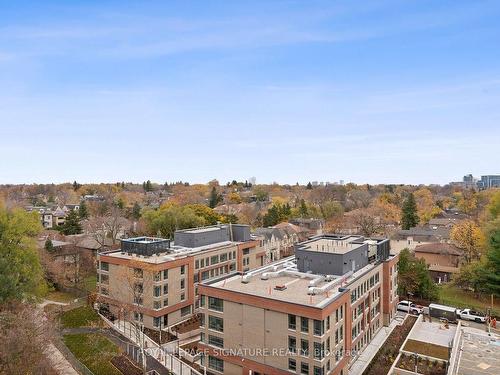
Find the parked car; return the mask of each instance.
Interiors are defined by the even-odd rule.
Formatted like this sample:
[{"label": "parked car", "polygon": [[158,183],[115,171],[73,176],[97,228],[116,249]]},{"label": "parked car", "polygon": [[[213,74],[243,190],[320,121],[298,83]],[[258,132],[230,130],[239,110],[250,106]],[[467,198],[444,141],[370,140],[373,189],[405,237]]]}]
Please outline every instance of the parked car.
[{"label": "parked car", "polygon": [[417,305],[410,301],[408,301],[404,300],[399,302],[396,309],[402,311],[417,315],[422,313],[423,311],[423,306]]},{"label": "parked car", "polygon": [[459,317],[464,320],[474,321],[478,323],[482,323],[486,322],[486,318],[485,314],[482,313],[474,310],[469,309],[465,309],[460,311],[459,312]]},{"label": "parked car", "polygon": [[436,318],[442,319],[446,319],[448,321],[453,323],[457,321],[458,313],[459,315],[459,310],[453,307],[446,306],[444,305],[434,304],[430,304],[428,308],[430,316]]}]

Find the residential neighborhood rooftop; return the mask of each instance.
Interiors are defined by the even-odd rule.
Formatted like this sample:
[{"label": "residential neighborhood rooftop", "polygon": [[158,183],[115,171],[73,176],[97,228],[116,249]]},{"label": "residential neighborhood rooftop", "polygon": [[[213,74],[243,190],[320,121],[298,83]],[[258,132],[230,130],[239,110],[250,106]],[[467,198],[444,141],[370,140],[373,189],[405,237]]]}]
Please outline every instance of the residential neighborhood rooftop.
[{"label": "residential neighborhood rooftop", "polygon": [[281,301],[321,308],[329,304],[344,292],[343,288],[376,266],[376,264],[371,263],[353,273],[349,272],[344,275],[337,276],[300,272],[297,267],[294,255],[274,263],[243,274],[231,274],[213,281],[209,281],[204,284],[215,288]]}]

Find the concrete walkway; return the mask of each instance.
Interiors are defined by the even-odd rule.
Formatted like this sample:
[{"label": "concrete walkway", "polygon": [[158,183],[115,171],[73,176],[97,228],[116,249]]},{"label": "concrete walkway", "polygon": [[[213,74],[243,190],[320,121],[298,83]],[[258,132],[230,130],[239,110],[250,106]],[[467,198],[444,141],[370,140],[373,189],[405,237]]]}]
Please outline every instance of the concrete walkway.
[{"label": "concrete walkway", "polygon": [[58,374],[63,375],[79,375],[79,373],[74,369],[70,363],[56,347],[51,343],[49,343],[45,351],[51,363],[53,368]]},{"label": "concrete walkway", "polygon": [[355,360],[351,366],[348,373],[350,375],[361,375],[376,354],[387,338],[392,332],[395,327],[402,324],[404,318],[397,316],[390,324],[388,327],[382,327],[378,333],[376,334],[368,345]]},{"label": "concrete walkway", "polygon": [[38,303],[38,307],[43,309],[46,306],[51,304],[56,305],[62,306],[66,306],[70,305],[70,303],[56,302],[58,301],[46,300],[46,299],[44,300],[39,305]]}]

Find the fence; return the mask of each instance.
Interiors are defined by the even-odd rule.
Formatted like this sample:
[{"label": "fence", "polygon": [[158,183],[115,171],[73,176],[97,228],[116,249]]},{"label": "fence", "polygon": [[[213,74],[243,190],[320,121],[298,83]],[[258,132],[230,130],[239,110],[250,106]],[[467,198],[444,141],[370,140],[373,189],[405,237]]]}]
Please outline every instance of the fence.
[{"label": "fence", "polygon": [[[160,346],[145,334],[141,331],[140,335],[146,343],[149,343],[153,346],[146,349],[144,351],[152,357],[157,359],[165,368],[177,375],[206,375],[206,374],[198,371],[175,356],[174,354],[170,353],[171,348]],[[136,338],[130,323],[123,321],[118,321],[112,322],[101,314],[99,314],[104,321],[112,328],[131,340],[132,342],[136,343]],[[127,348],[134,359],[138,358],[136,362],[141,363],[142,359],[139,346],[134,345],[130,345],[131,349]],[[129,329],[126,328],[128,324]]]},{"label": "fence", "polygon": [[61,339],[53,339],[53,343],[56,348],[63,353],[64,356],[70,363],[80,374],[87,375],[96,375],[82,363],[78,359],[64,343]]}]

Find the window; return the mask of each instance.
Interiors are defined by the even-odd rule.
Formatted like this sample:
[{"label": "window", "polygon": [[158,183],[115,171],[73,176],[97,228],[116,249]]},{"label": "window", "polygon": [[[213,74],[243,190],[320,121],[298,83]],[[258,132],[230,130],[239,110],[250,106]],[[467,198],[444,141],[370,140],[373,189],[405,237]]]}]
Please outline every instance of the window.
[{"label": "window", "polygon": [[211,264],[213,265],[218,263],[219,261],[219,256],[217,255],[215,255],[211,257]]},{"label": "window", "polygon": [[155,286],[153,290],[153,293],[154,297],[159,297],[161,294],[161,287],[159,286]]},{"label": "window", "polygon": [[180,289],[184,289],[185,287],[185,279],[181,279],[180,282]]},{"label": "window", "polygon": [[227,253],[223,253],[225,254],[221,254],[220,257],[220,262],[224,262],[227,261]]},{"label": "window", "polygon": [[143,276],[143,270],[139,268],[134,268],[134,277],[138,278],[142,278]]},{"label": "window", "polygon": [[134,304],[141,305],[143,304],[143,298],[138,296],[134,296]]},{"label": "window", "polygon": [[222,338],[215,336],[209,335],[208,338],[208,343],[211,345],[216,346],[222,348],[224,347],[223,338]]},{"label": "window", "polygon": [[322,360],[324,357],[324,343],[322,343],[314,342],[314,351],[313,356],[315,359]]},{"label": "window", "polygon": [[236,259],[236,251],[233,251],[233,259]]},{"label": "window", "polygon": [[168,282],[167,284],[164,284],[163,287],[163,294],[168,294],[168,288],[169,290],[168,286]]},{"label": "window", "polygon": [[211,276],[209,276],[209,271],[207,270],[208,271],[203,271],[201,275],[201,277],[202,281],[207,279]]},{"label": "window", "polygon": [[223,312],[223,300],[218,298],[208,296],[208,308],[211,310]]},{"label": "window", "polygon": [[134,319],[135,321],[142,322],[143,320],[143,314],[141,313],[134,312]]},{"label": "window", "polygon": [[314,320],[314,335],[318,336],[322,336],[324,333],[324,322],[321,320]]},{"label": "window", "polygon": [[294,330],[296,329],[296,316],[294,315],[290,315],[289,313],[288,318],[288,328]]},{"label": "window", "polygon": [[186,306],[182,308],[181,309],[181,316],[183,317],[190,314],[191,312],[191,306]]},{"label": "window", "polygon": [[301,317],[301,332],[308,333],[309,329],[308,324],[309,326],[309,322],[308,318],[304,317]]},{"label": "window", "polygon": [[205,306],[205,295],[201,295],[200,298],[200,306],[203,307]]},{"label": "window", "polygon": [[330,316],[327,316],[326,323],[326,330],[329,330],[330,328]]},{"label": "window", "polygon": [[301,339],[301,350],[300,354],[303,356],[308,356],[309,354],[309,344],[308,340]]},{"label": "window", "polygon": [[223,332],[223,319],[221,318],[210,315],[209,316],[209,328],[220,332]]},{"label": "window", "polygon": [[220,359],[209,355],[208,367],[214,370],[219,372],[223,372],[224,370],[224,364],[223,360]]},{"label": "window", "polygon": [[195,262],[195,268],[198,269],[199,269],[200,263],[199,259],[198,261],[197,259]]},{"label": "window", "polygon": [[160,272],[156,272],[154,275],[154,280],[155,282],[159,282],[161,279],[161,274]]},{"label": "window", "polygon": [[205,314],[201,314],[200,317],[200,325],[201,327],[205,326]]},{"label": "window", "polygon": [[160,325],[161,320],[160,319],[159,317],[154,317],[153,320],[153,326],[155,327],[159,327]]},{"label": "window", "polygon": [[105,262],[100,262],[100,269],[104,271],[109,271],[109,263]]},{"label": "window", "polygon": [[292,336],[289,336],[288,339],[288,350],[293,353],[295,353],[297,349],[296,346],[296,338]]},{"label": "window", "polygon": [[109,284],[109,275],[105,274],[100,274],[100,283],[103,284]]},{"label": "window", "polygon": [[163,305],[164,307],[168,306],[168,298],[165,298],[163,301]]},{"label": "window", "polygon": [[183,301],[185,300],[185,293],[181,293],[181,297],[180,295],[181,301]]},{"label": "window", "polygon": [[195,273],[193,279],[194,283],[198,283],[199,281],[199,274],[197,273]]},{"label": "window", "polygon": [[153,308],[156,310],[160,309],[162,305],[161,301],[154,301],[153,304]]},{"label": "window", "polygon": [[291,358],[289,358],[288,361],[288,369],[294,371],[295,373],[296,369],[296,360]]},{"label": "window", "polygon": [[305,362],[301,362],[301,374],[309,374],[309,364]]},{"label": "window", "polygon": [[163,271],[163,279],[166,280],[168,279],[168,269],[164,270]]},{"label": "window", "polygon": [[250,249],[243,249],[243,255],[249,255],[250,251]]},{"label": "window", "polygon": [[109,290],[107,288],[101,287],[100,290],[101,290],[101,294],[104,295],[109,295]]},{"label": "window", "polygon": [[313,373],[315,375],[324,375],[324,371],[322,367],[320,367],[314,366]]},{"label": "window", "polygon": [[186,266],[182,265],[180,271],[181,275],[184,275],[185,273],[185,267]]},{"label": "window", "polygon": [[200,334],[200,342],[203,342],[201,343],[205,342],[205,334],[206,333],[202,332]]}]

